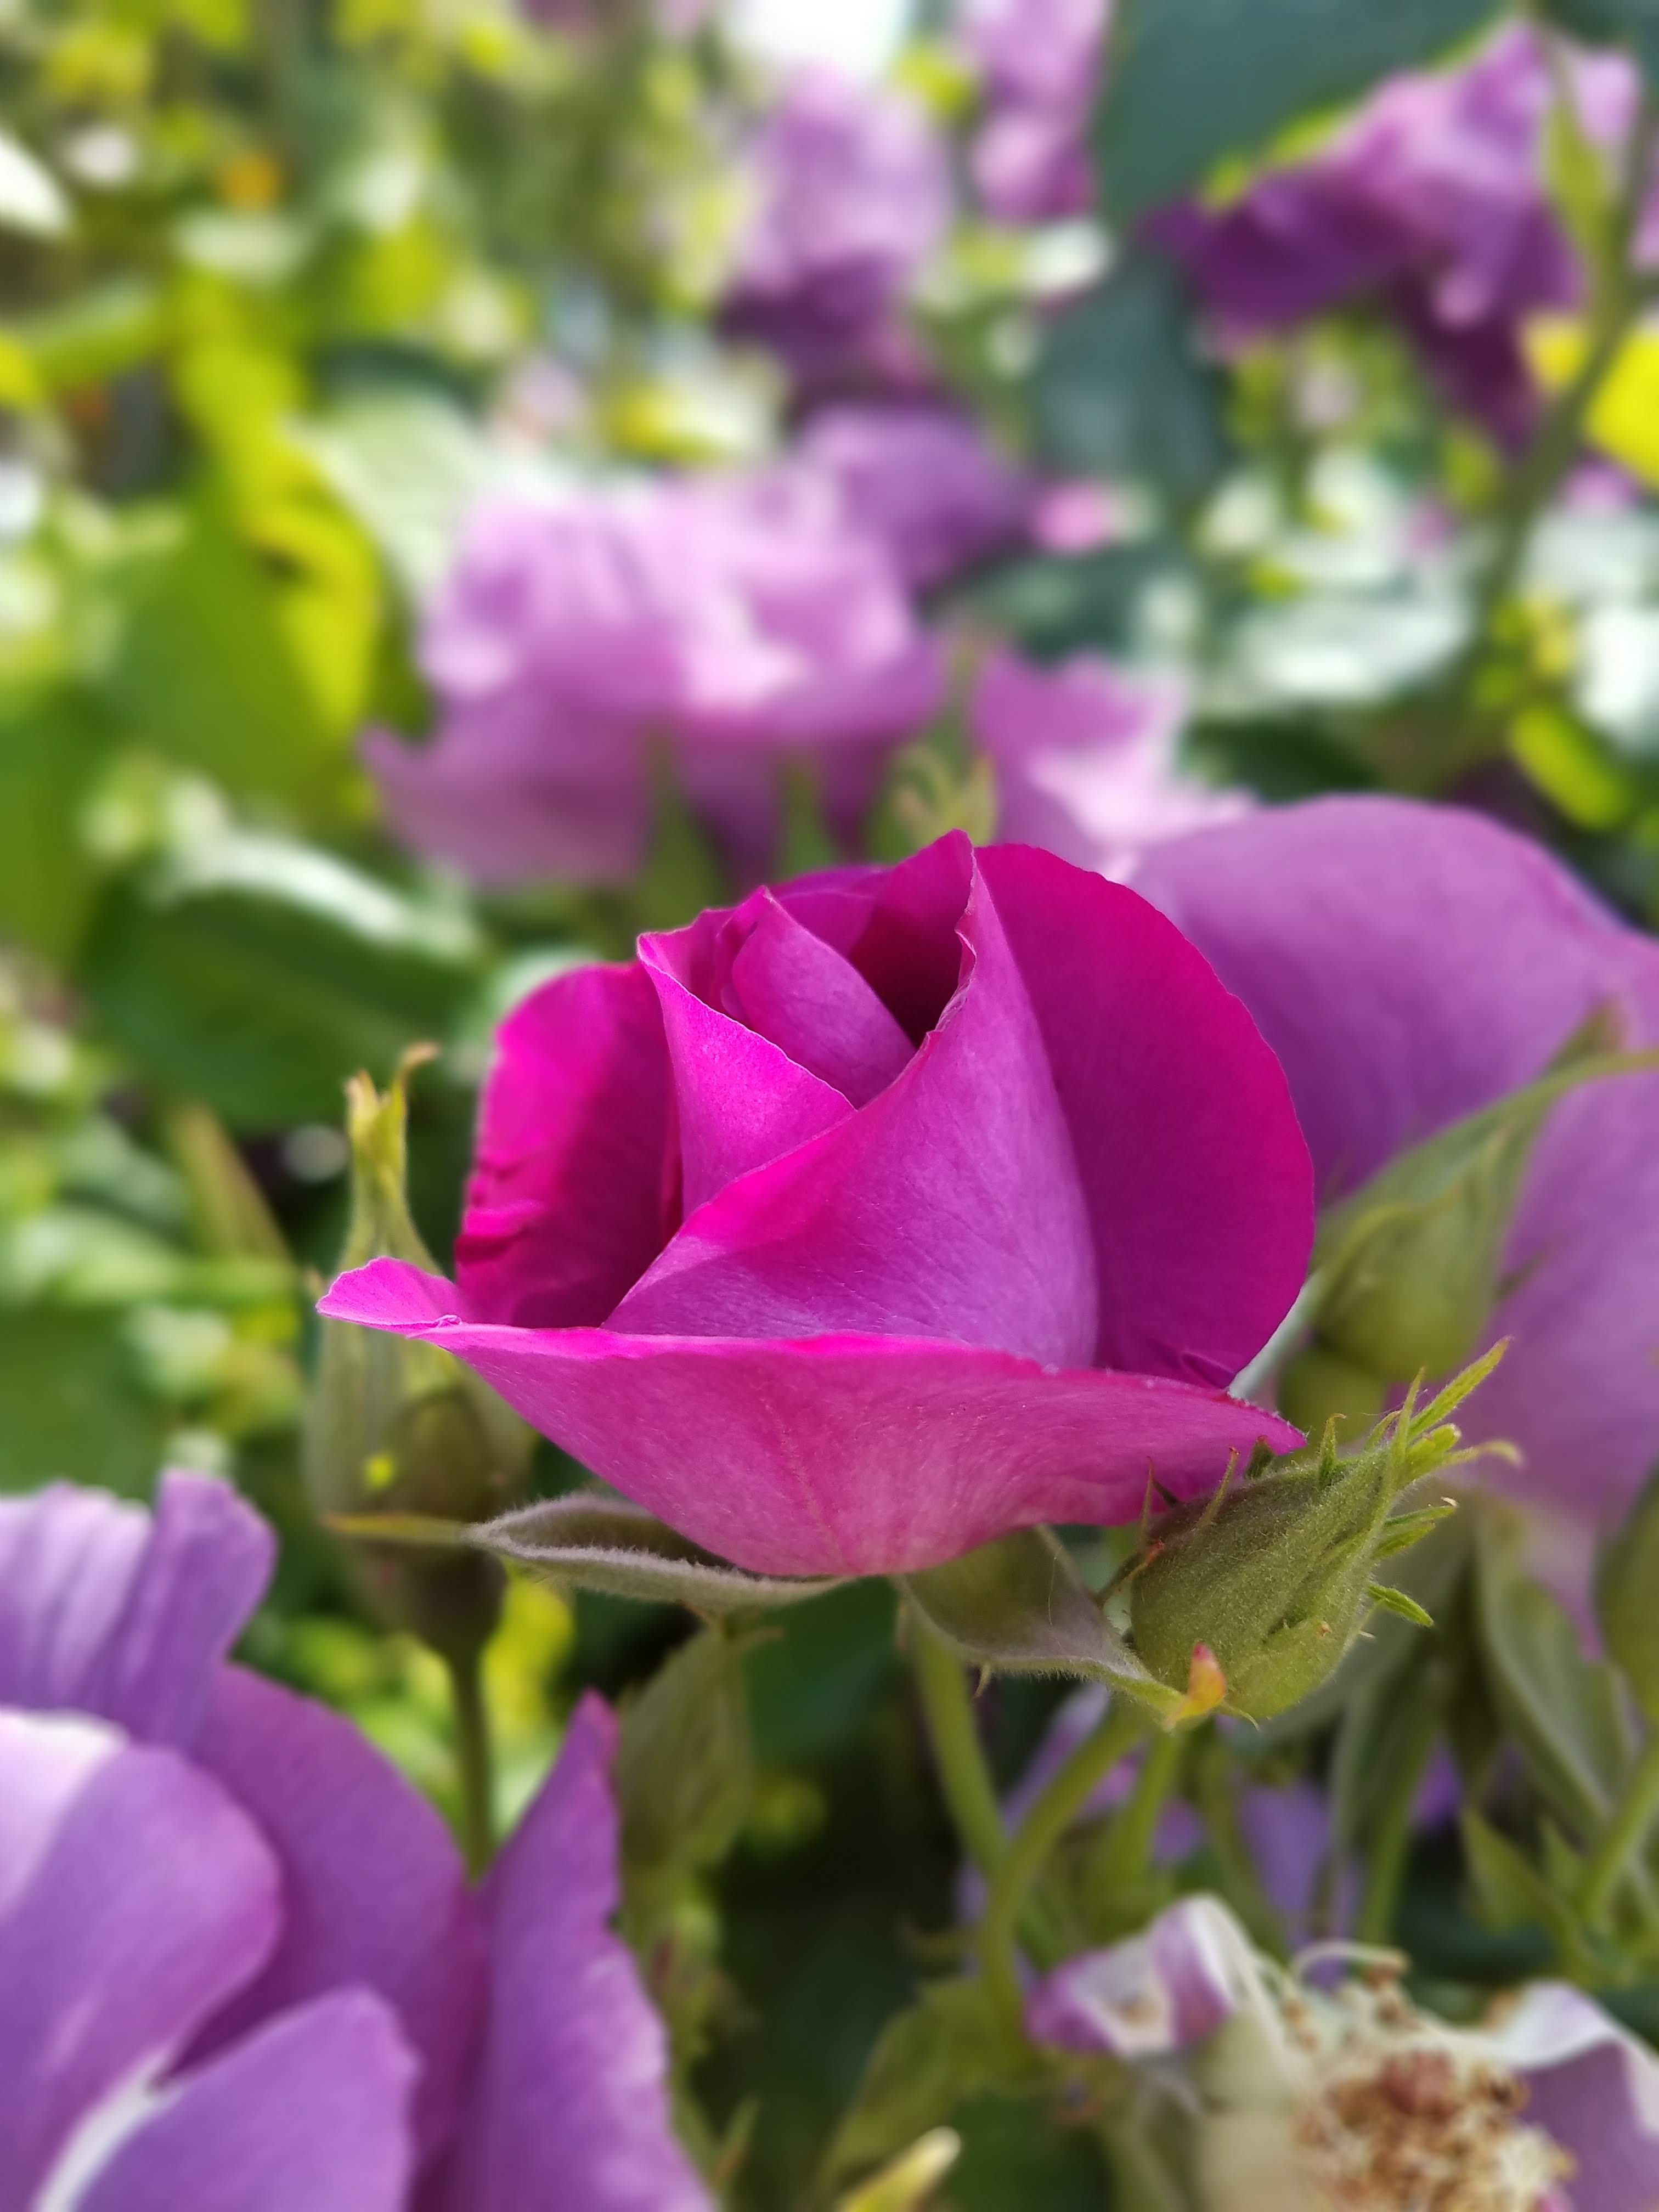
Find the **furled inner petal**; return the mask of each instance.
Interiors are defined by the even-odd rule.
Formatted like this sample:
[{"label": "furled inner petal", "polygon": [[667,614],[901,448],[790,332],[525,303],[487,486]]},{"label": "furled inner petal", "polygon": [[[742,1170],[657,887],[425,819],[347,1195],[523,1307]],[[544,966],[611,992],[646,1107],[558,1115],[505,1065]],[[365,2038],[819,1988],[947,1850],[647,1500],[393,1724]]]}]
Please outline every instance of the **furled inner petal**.
[{"label": "furled inner petal", "polygon": [[785,1155],[847,1117],[850,1110],[846,1097],[775,1043],[714,1006],[673,971],[684,948],[672,939],[646,937],[640,945],[643,968],[657,994],[673,1075],[684,1205],[689,1212],[749,1171]]},{"label": "furled inner petal", "polygon": [[994,905],[965,841],[933,848],[958,870],[960,986],[943,1017],[898,1078],[865,1109],[813,1140],[732,1183],[694,1214],[613,1314],[612,1327],[637,1333],[793,1337],[848,1330],[956,1339],[1066,1365],[1088,1363],[1097,1338],[1096,1285],[1088,1218],[1073,1150],[1034,1014]]},{"label": "furled inner petal", "polygon": [[850,962],[793,917],[769,893],[753,927],[731,963],[729,985],[743,1019],[798,1063],[836,1088],[856,1107],[864,1105],[892,1081],[909,1060],[913,1048],[897,1021]]}]

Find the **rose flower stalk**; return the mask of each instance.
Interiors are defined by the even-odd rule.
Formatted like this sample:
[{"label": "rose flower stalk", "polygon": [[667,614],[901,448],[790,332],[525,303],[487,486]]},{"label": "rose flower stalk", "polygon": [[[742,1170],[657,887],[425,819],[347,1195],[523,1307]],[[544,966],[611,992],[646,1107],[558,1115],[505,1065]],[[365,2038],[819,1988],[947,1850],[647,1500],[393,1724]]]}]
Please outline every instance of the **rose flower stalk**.
[{"label": "rose flower stalk", "polygon": [[1032,1523],[1133,1518],[1152,1477],[1173,1497],[1211,1490],[1233,1455],[1299,1443],[1288,1424],[1227,1395],[1227,1386],[1279,1323],[1303,1281],[1311,1229],[1309,1162],[1281,1071],[1248,1016],[1187,941],[1133,892],[1023,847],[978,852],[957,832],[893,869],[853,869],[798,883],[641,942],[638,962],[558,978],[517,1008],[501,1031],[452,1284],[388,1258],[342,1276],[321,1304],[330,1316],[427,1338],[468,1363],[528,1420],[693,1541],[745,1567],[779,1576],[899,1572],[927,1567]]}]

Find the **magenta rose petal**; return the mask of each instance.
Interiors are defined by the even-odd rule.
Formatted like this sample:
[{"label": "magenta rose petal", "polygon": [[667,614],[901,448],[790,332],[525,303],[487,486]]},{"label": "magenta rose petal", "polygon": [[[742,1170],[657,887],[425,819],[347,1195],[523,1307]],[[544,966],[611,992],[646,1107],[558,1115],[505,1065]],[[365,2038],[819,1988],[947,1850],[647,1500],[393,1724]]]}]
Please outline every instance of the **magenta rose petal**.
[{"label": "magenta rose petal", "polygon": [[220,1663],[264,1591],[274,1548],[269,1529],[223,1482],[176,1472],[162,1478],[154,1521],[138,1508],[70,1486],[56,1486],[34,1497],[0,1502],[0,1703],[35,1709],[80,1709],[114,1721],[148,1740],[186,1743],[199,1723]]},{"label": "magenta rose petal", "polygon": [[979,856],[1030,994],[1072,1136],[1092,1224],[1098,1291],[1099,1337],[1090,1355],[1109,1368],[1177,1375],[1224,1386],[1261,1348],[1300,1291],[1313,1236],[1312,1193],[1308,1157],[1284,1074],[1245,1008],[1220,985],[1206,960],[1139,896],[1025,847],[1001,847]]},{"label": "magenta rose petal", "polygon": [[421,2063],[415,2111],[421,2148],[438,2142],[453,2121],[483,1997],[484,1942],[482,1922],[450,1834],[432,1807],[416,1796],[362,1733],[338,1715],[237,1668],[222,1668],[192,1758],[249,1811],[277,1856],[283,1881],[284,1919],[281,1939],[259,1978],[214,2022],[214,2048],[276,2011],[347,1985],[361,1984],[392,2004]]},{"label": "magenta rose petal", "polygon": [[0,2203],[27,2205],[88,2108],[169,2059],[222,2002],[258,1972],[277,1933],[280,1894],[276,1864],[251,1823],[216,1784],[170,1751],[130,1747],[113,1731],[82,1719],[0,1712]]},{"label": "magenta rose petal", "polygon": [[533,1325],[586,1325],[600,1322],[655,1255],[672,1224],[669,1146],[672,1110],[668,1057],[655,994],[643,969],[629,966],[585,969],[544,985],[511,1014],[499,1033],[495,1068],[485,1097],[465,1223],[456,1249],[457,1272],[469,1295],[497,1317]]},{"label": "magenta rose petal", "polygon": [[773,894],[765,893],[757,921],[731,963],[730,985],[747,1023],[860,1108],[901,1073],[915,1048],[897,1021],[849,960],[793,916]]},{"label": "magenta rose petal", "polygon": [[1095,1262],[1076,1163],[1036,1022],[994,905],[964,843],[966,894],[957,924],[961,976],[955,995],[900,1076],[863,1110],[789,1155],[732,1183],[691,1216],[611,1316],[625,1333],[793,1337],[836,1330],[956,1339],[1065,1365],[1087,1363],[1096,1343]]},{"label": "magenta rose petal", "polygon": [[[1659,1041],[1659,947],[1617,921],[1534,843],[1475,815],[1394,799],[1328,799],[1261,814],[1149,851],[1135,881],[1196,944],[1249,1007],[1287,1073],[1326,1200],[1350,1193],[1393,1155],[1536,1077],[1588,1014],[1609,1004],[1622,1015],[1628,1045]],[[1659,1075],[1633,1073],[1598,1082],[1557,1107],[1534,1152],[1505,1259],[1514,1287],[1494,1313],[1491,1336],[1510,1335],[1512,1353],[1465,1412],[1471,1437],[1510,1438],[1524,1455],[1504,1485],[1568,1514],[1592,1517],[1620,1510],[1651,1467],[1659,1422]]]},{"label": "magenta rose petal", "polygon": [[736,1178],[776,1159],[848,1117],[852,1109],[841,1091],[791,1059],[783,1048],[705,1001],[673,968],[673,944],[648,937],[641,941],[642,968],[656,989],[670,1061],[677,1073],[677,1117],[684,1207],[694,1210]]},{"label": "magenta rose petal", "polygon": [[350,2207],[350,2212],[403,2212],[411,2159],[404,2112],[416,2065],[390,2011],[366,1992],[353,1991],[323,1999],[279,2017],[217,2062],[191,2075],[161,2109],[119,2146],[78,2202],[78,2212],[295,2212],[301,2207]]},{"label": "magenta rose petal", "polygon": [[616,1723],[591,1693],[576,1707],[556,1765],[492,1872],[485,1894],[493,1929],[493,1972],[488,2024],[464,2132],[437,2191],[437,2212],[542,2212],[556,2204],[590,2212],[711,2212],[712,2199],[672,2131],[666,2037],[641,1986],[633,1959],[610,1924],[618,1902],[618,1822],[608,1781]]},{"label": "magenta rose petal", "polygon": [[994,1352],[939,1341],[833,1335],[801,1342],[625,1336],[609,1331],[532,1331],[467,1322],[454,1287],[402,1263],[383,1259],[338,1279],[321,1304],[329,1316],[430,1339],[466,1361],[526,1418],[629,1496],[704,1547],[757,1572],[799,1575],[903,1572],[941,1563],[1014,1528],[1045,1522],[1109,1522],[1134,1516],[1151,1472],[1176,1495],[1198,1495],[1218,1480],[1232,1450],[1248,1455],[1258,1437],[1281,1451],[1302,1441],[1283,1419],[1214,1392],[1159,1378],[1089,1370],[1062,1371]]}]

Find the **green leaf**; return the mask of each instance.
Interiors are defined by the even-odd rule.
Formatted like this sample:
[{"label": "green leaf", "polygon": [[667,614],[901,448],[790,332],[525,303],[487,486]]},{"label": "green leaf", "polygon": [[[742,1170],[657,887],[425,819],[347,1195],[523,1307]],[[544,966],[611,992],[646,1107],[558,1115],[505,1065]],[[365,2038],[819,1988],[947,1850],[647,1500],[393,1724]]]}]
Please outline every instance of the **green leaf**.
[{"label": "green leaf", "polygon": [[26,1310],[6,1314],[0,1337],[0,1490],[16,1491],[64,1477],[135,1496],[146,1494],[163,1456],[164,1422],[161,1408],[143,1391],[117,1316],[75,1311]]},{"label": "green leaf", "polygon": [[88,699],[65,689],[10,711],[0,720],[0,933],[62,964],[70,961],[91,917],[99,881],[95,864],[82,831],[82,809],[106,755],[108,726]]},{"label": "green leaf", "polygon": [[1466,1859],[1483,1919],[1499,1931],[1538,1928],[1547,1936],[1564,1966],[1582,1973],[1589,1963],[1587,1948],[1573,1909],[1516,1847],[1472,1809],[1462,1814],[1461,1823]]},{"label": "green leaf", "polygon": [[1419,1628],[1429,1629],[1434,1626],[1433,1617],[1427,1610],[1405,1592],[1395,1587],[1373,1581],[1366,1585],[1366,1595],[1375,1607],[1396,1616]]},{"label": "green leaf", "polygon": [[1194,349],[1188,302],[1180,278],[1165,261],[1147,251],[1131,254],[1103,283],[1057,317],[1049,328],[1034,377],[1032,394],[1037,444],[1042,458],[1057,470],[1121,477],[1152,485],[1179,511],[1194,507],[1213,489],[1229,459],[1229,443],[1222,415],[1222,380]]},{"label": "green leaf", "polygon": [[1573,1622],[1557,1601],[1521,1571],[1513,1531],[1492,1514],[1483,1518],[1475,1548],[1477,1624],[1496,1705],[1524,1753],[1538,1789],[1577,1836],[1596,1833],[1619,1795],[1633,1753],[1619,1678],[1608,1664],[1584,1657]]},{"label": "green leaf", "polygon": [[835,1579],[780,1578],[751,1574],[700,1549],[636,1505],[598,1492],[578,1492],[562,1498],[538,1502],[499,1517],[472,1532],[472,1542],[563,1585],[647,1601],[679,1603],[706,1618],[800,1603],[841,1586]]},{"label": "green leaf", "polygon": [[901,1578],[902,1587],[931,1626],[962,1658],[997,1671],[1073,1675],[1107,1681],[1164,1716],[1173,1716],[1182,1705],[1179,1695],[1156,1680],[1108,1620],[1062,1544],[1047,1529],[1018,1532],[947,1564]]},{"label": "green leaf", "polygon": [[1598,1558],[1595,1589],[1596,1614],[1607,1649],[1624,1675],[1650,1723],[1659,1726],[1659,1474],[1648,1481],[1620,1528],[1605,1544]]},{"label": "green leaf", "polygon": [[622,1822],[623,1863],[631,1914],[646,1922],[685,1878],[717,1863],[732,1845],[747,1816],[754,1788],[753,1750],[740,1645],[720,1630],[708,1628],[676,1651],[625,1713],[615,1769],[615,1784]]},{"label": "green leaf", "polygon": [[337,814],[353,772],[349,748],[353,716],[341,712],[337,670],[350,668],[361,654],[365,617],[344,577],[333,578],[323,554],[337,550],[325,532],[317,565],[285,544],[261,550],[205,496],[189,509],[178,542],[134,574],[125,622],[108,680],[111,702],[135,742],[208,774],[233,793],[281,801],[307,820],[326,821]]},{"label": "green leaf", "polygon": [[1228,159],[1257,155],[1294,123],[1353,101],[1388,74],[1431,62],[1482,28],[1498,11],[1498,0],[1120,0],[1108,62],[1108,82],[1097,113],[1096,141],[1103,210],[1114,226],[1125,228],[1144,213],[1194,188]]},{"label": "green leaf", "polygon": [[889,2021],[872,2053],[854,2101],[836,2132],[825,2157],[823,2180],[826,2191],[894,2157],[948,2119],[959,2103],[1002,2085],[1019,2071],[1006,2034],[978,1978],[940,1981],[927,1986],[916,2002]]},{"label": "green leaf", "polygon": [[105,900],[87,949],[82,982],[101,1027],[158,1088],[202,1098],[234,1129],[256,1132],[302,1121],[335,1121],[345,1079],[361,1067],[386,1080],[410,1044],[445,1034],[482,966],[482,947],[455,917],[425,909],[327,854],[277,837],[236,836],[212,841],[158,865]]}]

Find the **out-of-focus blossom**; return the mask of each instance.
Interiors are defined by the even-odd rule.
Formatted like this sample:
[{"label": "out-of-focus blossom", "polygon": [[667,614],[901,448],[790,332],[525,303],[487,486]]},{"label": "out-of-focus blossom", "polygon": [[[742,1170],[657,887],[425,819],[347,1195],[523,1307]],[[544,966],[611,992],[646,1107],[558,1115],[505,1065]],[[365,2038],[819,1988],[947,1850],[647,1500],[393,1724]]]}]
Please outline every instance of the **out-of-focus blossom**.
[{"label": "out-of-focus blossom", "polygon": [[1659,2191],[1659,2062],[1577,1990],[1547,1983],[1529,1989],[1478,2029],[1455,2028],[1413,2008],[1390,1975],[1378,1971],[1323,1992],[1255,1954],[1243,1930],[1216,1899],[1198,1896],[1169,1909],[1141,1937],[1066,1962],[1036,1988],[1028,2011],[1032,2033],[1064,2049],[1104,2052],[1146,2069],[1145,2079],[1181,2102],[1191,2135],[1191,2177],[1201,2212],[1320,2212],[1338,2203],[1358,2212],[1398,2212],[1405,2205],[1478,2204],[1498,2212],[1647,2212]]},{"label": "out-of-focus blossom", "polygon": [[951,219],[951,197],[945,150],[920,107],[897,91],[869,87],[822,67],[793,73],[758,130],[750,149],[753,201],[726,309],[729,327],[771,346],[806,384],[872,373],[881,381],[890,370],[907,380],[912,370],[899,331],[898,312],[919,270],[943,240]]},{"label": "out-of-focus blossom", "polygon": [[578,1711],[557,1767],[479,1899],[469,1893],[452,1841],[438,1820],[346,1721],[224,1661],[267,1579],[273,1547],[264,1526],[221,1484],[177,1474],[164,1479],[155,1517],[102,1494],[62,1486],[0,1506],[0,2203],[116,2212],[295,2212],[301,2205],[405,2212],[416,2185],[431,2212],[526,2212],[555,2195],[590,2212],[706,2212],[707,2197],[667,2125],[665,2038],[607,1922],[617,1901],[616,1820],[606,1783],[613,1723],[596,1699]]},{"label": "out-of-focus blossom", "polygon": [[[1511,441],[1527,431],[1536,405],[1520,340],[1526,317],[1577,300],[1581,281],[1573,251],[1553,212],[1546,183],[1544,137],[1554,92],[1536,34],[1518,27],[1504,31],[1462,67],[1399,76],[1371,97],[1323,149],[1302,163],[1268,173],[1234,202],[1214,209],[1188,203],[1154,217],[1153,232],[1182,264],[1206,307],[1239,334],[1273,331],[1366,295],[1381,299],[1401,320],[1453,402]],[[1632,76],[1619,58],[1595,58],[1572,65],[1583,125],[1603,143],[1621,137],[1635,106]]]},{"label": "out-of-focus blossom", "polygon": [[339,1279],[323,1303],[330,1316],[425,1337],[471,1364],[526,1418],[641,1504],[713,1551],[766,1573],[883,1572],[933,1565],[1030,1522],[1127,1518],[1143,1495],[1148,1464],[1175,1494],[1203,1492],[1222,1474],[1229,1447],[1296,1435],[1223,1393],[1293,1297],[1308,1255],[1307,1162],[1279,1069],[1245,1015],[1188,944],[1135,894],[1028,847],[975,851],[959,831],[896,866],[817,876],[641,942],[639,963],[560,978],[524,1002],[500,1032],[453,1284],[385,1259]]},{"label": "out-of-focus blossom", "polygon": [[453,570],[429,613],[422,643],[422,665],[443,710],[436,735],[421,748],[374,732],[363,747],[394,830],[413,847],[490,885],[544,878],[599,882],[627,879],[642,863],[649,824],[649,757],[653,744],[669,754],[677,783],[740,872],[753,880],[773,857],[781,761],[805,758],[819,772],[832,822],[850,831],[873,792],[884,750],[926,722],[940,697],[940,665],[882,545],[844,519],[836,490],[804,471],[782,469],[750,476],[682,481],[544,504],[495,499],[475,511]]},{"label": "out-of-focus blossom", "polygon": [[1133,674],[1097,656],[1079,656],[1054,670],[1035,667],[1008,650],[998,650],[984,664],[972,693],[968,717],[974,741],[994,764],[1000,838],[1042,846],[1080,866],[1121,877],[1144,846],[1242,814],[1250,803],[1245,794],[1206,786],[1177,768],[1177,742],[1187,707],[1186,687],[1178,677]]},{"label": "out-of-focus blossom", "polygon": [[972,149],[972,171],[980,196],[992,214],[1009,222],[1025,222],[1085,212],[1093,203],[1093,179],[1086,146],[1087,131],[1113,0],[970,0],[962,23],[964,41],[981,75],[983,115]]},{"label": "out-of-focus blossom", "polygon": [[1034,489],[1027,478],[991,446],[972,418],[947,407],[924,404],[844,402],[823,408],[811,417],[793,447],[801,465],[821,471],[836,486],[849,521],[885,544],[904,581],[917,589],[930,588],[1021,538],[1031,509]]},{"label": "out-of-focus blossom", "polygon": [[[1337,797],[1258,813],[1148,850],[1135,873],[1136,886],[1172,917],[1251,1010],[1285,1067],[1314,1159],[1322,1206],[1352,1193],[1399,1152],[1536,1079],[1590,1015],[1609,1012],[1632,1047],[1659,1040],[1659,945],[1618,922],[1536,845],[1476,815],[1400,799]],[[1659,1455],[1659,1075],[1606,1077],[1559,1102],[1531,1155],[1502,1260],[1499,1295],[1485,1339],[1511,1338],[1510,1355],[1458,1418],[1471,1439],[1509,1438],[1523,1457],[1504,1486],[1587,1529],[1620,1516]]]}]

